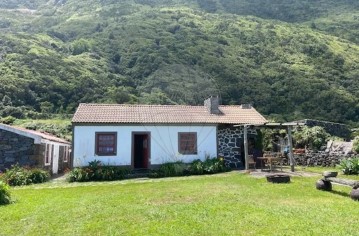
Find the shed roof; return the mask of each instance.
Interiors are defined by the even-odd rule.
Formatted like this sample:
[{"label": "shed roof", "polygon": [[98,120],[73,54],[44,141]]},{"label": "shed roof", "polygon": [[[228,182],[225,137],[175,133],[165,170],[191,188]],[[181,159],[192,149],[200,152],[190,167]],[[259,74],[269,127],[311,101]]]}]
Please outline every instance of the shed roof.
[{"label": "shed roof", "polygon": [[11,126],[3,124],[0,124],[0,129],[15,133],[21,135],[31,138],[33,138],[35,143],[40,143],[42,139],[49,140],[49,141],[61,143],[66,144],[71,144],[67,140],[60,138],[48,133],[32,130],[26,129],[21,127]]},{"label": "shed roof", "polygon": [[268,121],[263,116],[252,107],[238,105],[236,106],[219,106],[220,114],[211,114],[205,106],[171,105],[135,105],[113,104],[86,104],[82,103],[79,106],[72,120],[73,123],[88,123],[129,124],[249,124],[262,124]]}]

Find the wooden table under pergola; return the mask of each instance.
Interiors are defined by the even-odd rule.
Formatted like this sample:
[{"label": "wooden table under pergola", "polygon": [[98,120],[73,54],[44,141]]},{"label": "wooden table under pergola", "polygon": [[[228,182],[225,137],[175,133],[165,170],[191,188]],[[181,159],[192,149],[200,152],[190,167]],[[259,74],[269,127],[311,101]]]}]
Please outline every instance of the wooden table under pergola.
[{"label": "wooden table under pergola", "polygon": [[248,170],[249,168],[248,159],[249,161],[248,146],[248,127],[254,128],[258,128],[281,129],[286,129],[288,137],[289,150],[288,155],[290,163],[291,171],[294,172],[295,160],[294,162],[293,148],[292,133],[292,129],[299,126],[303,126],[306,124],[299,122],[293,122],[277,123],[273,123],[267,122],[269,123],[259,124],[243,124],[235,125],[235,127],[243,127],[244,138],[244,144],[245,164],[245,169]]}]

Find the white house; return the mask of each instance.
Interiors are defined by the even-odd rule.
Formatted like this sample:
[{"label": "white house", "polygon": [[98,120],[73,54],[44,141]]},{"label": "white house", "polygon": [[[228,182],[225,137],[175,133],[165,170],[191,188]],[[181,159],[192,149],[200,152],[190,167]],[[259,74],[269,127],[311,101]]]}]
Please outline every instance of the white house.
[{"label": "white house", "polygon": [[217,98],[208,98],[203,106],[163,105],[133,105],[111,104],[80,104],[72,120],[73,126],[73,167],[87,166],[90,161],[98,160],[107,165],[118,165],[136,168],[152,168],[167,162],[182,161],[186,163],[199,159],[203,160],[207,157],[213,157],[222,156],[229,160],[235,158],[240,162],[243,137],[240,128],[232,126],[236,124],[262,124],[266,122],[265,118],[250,106],[220,106]]}]

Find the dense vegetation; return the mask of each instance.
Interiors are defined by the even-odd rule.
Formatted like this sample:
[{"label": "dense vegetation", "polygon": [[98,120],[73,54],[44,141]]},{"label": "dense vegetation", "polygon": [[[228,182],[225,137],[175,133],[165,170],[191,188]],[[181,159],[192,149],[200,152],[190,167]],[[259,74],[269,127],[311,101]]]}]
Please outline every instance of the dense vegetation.
[{"label": "dense vegetation", "polygon": [[17,164],[6,170],[5,173],[1,174],[0,179],[0,181],[4,181],[7,184],[11,186],[18,186],[34,184],[43,183],[49,180],[50,176],[49,172],[46,171],[41,169],[36,168],[32,169],[22,167]]},{"label": "dense vegetation", "polygon": [[354,158],[343,159],[340,164],[339,166],[345,175],[359,175],[359,157],[352,157]]},{"label": "dense vegetation", "polygon": [[0,30],[2,34],[0,41],[0,113],[2,117],[12,116],[18,118],[45,118],[53,113],[72,114],[80,102],[183,104],[201,104],[205,97],[220,94],[224,104],[252,103],[260,112],[278,120],[291,120],[305,118],[323,119],[357,125],[359,118],[359,47],[358,36],[359,2],[353,0],[327,1],[301,0],[158,0],[91,0],[87,1],[65,0],[7,0],[0,3]]},{"label": "dense vegetation", "polygon": [[[223,158],[211,158],[207,157],[204,161],[198,159],[190,163],[176,162],[171,162],[165,163],[158,168],[148,173],[141,174],[152,178],[173,177],[178,176],[201,175],[206,174],[214,174],[229,171],[230,169],[225,166]],[[71,170],[68,177],[69,182],[76,182],[99,181],[107,181],[122,180],[122,179],[138,177],[137,173],[132,173],[130,169],[120,166],[105,166],[102,162],[98,160],[90,161],[87,167],[78,167]]]},{"label": "dense vegetation", "polygon": [[11,195],[9,189],[10,187],[5,183],[0,180],[0,205],[5,205],[10,203],[11,201]]}]

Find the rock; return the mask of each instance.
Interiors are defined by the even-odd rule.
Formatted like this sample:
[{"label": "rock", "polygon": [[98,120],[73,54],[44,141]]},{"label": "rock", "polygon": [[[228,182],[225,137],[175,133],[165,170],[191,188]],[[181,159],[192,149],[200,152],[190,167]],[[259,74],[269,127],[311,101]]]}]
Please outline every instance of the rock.
[{"label": "rock", "polygon": [[351,198],[356,201],[359,201],[359,189],[358,187],[354,187],[351,192],[350,195]]},{"label": "rock", "polygon": [[336,177],[338,174],[338,172],[334,171],[325,171],[323,174],[324,177]]},{"label": "rock", "polygon": [[332,190],[332,186],[331,182],[327,181],[325,181],[321,179],[322,180],[318,180],[316,183],[316,189],[326,191],[330,191]]}]

